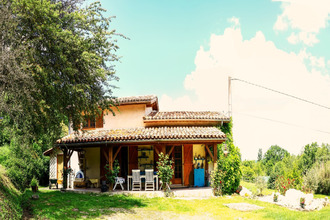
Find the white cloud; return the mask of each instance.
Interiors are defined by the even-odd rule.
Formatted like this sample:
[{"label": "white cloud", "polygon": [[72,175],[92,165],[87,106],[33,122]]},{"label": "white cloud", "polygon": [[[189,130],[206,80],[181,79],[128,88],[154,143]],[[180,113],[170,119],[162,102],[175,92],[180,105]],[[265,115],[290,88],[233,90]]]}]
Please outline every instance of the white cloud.
[{"label": "white cloud", "polygon": [[229,19],[228,18],[228,22],[232,24],[234,28],[235,27],[239,27],[240,25],[239,19],[237,17],[233,17]]},{"label": "white cloud", "polygon": [[295,30],[300,33],[294,36],[290,35],[288,39],[289,42],[295,44],[301,42],[309,46],[311,46],[319,42],[316,36],[320,30],[327,27],[330,16],[330,1],[326,0],[272,0],[282,2],[282,14],[279,15],[274,25],[274,29],[280,31],[291,30]]},{"label": "white cloud", "polygon": [[[209,49],[208,51],[202,47],[197,51],[195,59],[196,69],[186,76],[184,83],[185,88],[195,93],[198,100],[193,101],[188,95],[175,99],[163,94],[160,100],[161,109],[172,110],[208,110],[227,111],[228,76],[239,78],[309,100],[325,105],[329,105],[330,89],[330,77],[324,73],[328,71],[329,65],[322,57],[315,57],[303,50],[299,53],[288,53],[277,48],[271,41],[267,41],[261,31],[257,32],[254,37],[248,40],[243,39],[240,28],[231,27],[226,29],[222,35],[211,35]],[[309,104],[238,81],[232,81],[233,105],[234,137],[236,144],[240,147],[243,158],[256,159],[258,148],[263,148],[264,152],[272,145],[277,144],[291,152],[297,154],[304,145],[314,141],[330,143],[330,110]],[[325,131],[329,133],[323,133],[315,130]]]}]

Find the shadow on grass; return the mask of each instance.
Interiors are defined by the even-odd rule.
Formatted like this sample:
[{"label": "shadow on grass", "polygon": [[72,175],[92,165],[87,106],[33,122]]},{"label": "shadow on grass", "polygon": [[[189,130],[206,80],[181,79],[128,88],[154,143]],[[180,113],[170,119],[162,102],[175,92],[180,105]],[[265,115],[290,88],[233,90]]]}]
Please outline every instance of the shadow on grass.
[{"label": "shadow on grass", "polygon": [[31,200],[32,192],[28,189],[23,196],[23,207],[28,210],[33,217],[39,219],[66,219],[89,218],[94,218],[103,215],[110,215],[116,212],[135,212],[131,209],[147,206],[142,201],[142,199],[123,195],[110,195],[90,193],[84,194],[69,192],[64,192],[48,190],[42,190],[38,192],[39,196],[38,200]]}]

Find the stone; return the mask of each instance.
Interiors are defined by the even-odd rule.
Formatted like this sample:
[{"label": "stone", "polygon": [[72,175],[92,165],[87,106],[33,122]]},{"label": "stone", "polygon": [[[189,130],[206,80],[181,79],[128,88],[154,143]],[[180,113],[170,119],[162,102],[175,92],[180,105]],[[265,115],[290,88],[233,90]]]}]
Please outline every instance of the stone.
[{"label": "stone", "polygon": [[38,200],[39,199],[39,195],[37,194],[33,194],[32,197],[33,200]]},{"label": "stone", "polygon": [[294,207],[299,207],[300,205],[300,198],[305,197],[305,194],[302,192],[298,190],[294,189],[288,189],[290,190],[286,191],[285,198],[283,202],[287,205],[290,205]]},{"label": "stone", "polygon": [[305,197],[305,202],[306,206],[310,205],[312,203],[313,199],[313,194],[306,194]]},{"label": "stone", "polygon": [[246,196],[246,195],[250,197],[252,194],[252,192],[246,188],[244,187],[242,187],[242,189],[240,193],[240,196]]},{"label": "stone", "polygon": [[238,210],[241,211],[250,211],[257,210],[265,208],[263,207],[251,204],[245,203],[229,203],[227,204],[223,204],[226,206],[232,209]]}]

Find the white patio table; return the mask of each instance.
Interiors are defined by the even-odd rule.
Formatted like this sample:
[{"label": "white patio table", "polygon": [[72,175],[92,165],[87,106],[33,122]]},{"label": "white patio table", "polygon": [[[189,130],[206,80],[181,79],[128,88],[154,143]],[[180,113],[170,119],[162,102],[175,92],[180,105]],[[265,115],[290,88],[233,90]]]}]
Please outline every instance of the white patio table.
[{"label": "white patio table", "polygon": [[[128,175],[127,178],[127,190],[130,191],[130,184],[131,186],[130,182],[131,178],[132,180],[132,175]],[[153,175],[153,178],[156,179],[156,189],[158,192],[158,175]],[[143,179],[144,178],[145,180],[146,176],[144,175],[140,175],[140,179]]]}]

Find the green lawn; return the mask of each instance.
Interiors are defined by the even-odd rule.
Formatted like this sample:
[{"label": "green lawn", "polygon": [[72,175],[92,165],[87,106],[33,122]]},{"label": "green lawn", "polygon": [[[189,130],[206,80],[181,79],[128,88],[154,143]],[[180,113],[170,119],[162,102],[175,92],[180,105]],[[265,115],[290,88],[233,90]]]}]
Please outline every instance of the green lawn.
[{"label": "green lawn", "polygon": [[[241,179],[240,185],[248,189],[252,192],[256,192],[257,190],[257,186],[256,188],[255,183],[246,182],[242,180]],[[274,191],[275,193],[275,190],[269,189],[264,189],[262,193],[264,195],[268,195],[273,193]]]},{"label": "green lawn", "polygon": [[[87,218],[92,219],[113,214],[117,210],[126,210],[131,213],[140,211],[158,213],[158,218],[163,213],[173,213],[179,216],[184,215],[190,216],[195,215],[205,215],[215,218],[232,219],[236,219],[240,218],[245,219],[327,219],[330,215],[330,207],[323,208],[321,211],[305,212],[294,211],[275,205],[245,198],[238,196],[224,197],[196,200],[184,200],[172,198],[138,198],[129,196],[119,195],[113,196],[101,194],[81,194],[68,192],[64,193],[57,191],[51,191],[42,189],[39,193],[40,199],[36,200],[29,199],[32,195],[31,191],[27,190],[24,196],[27,202],[25,206],[30,208],[30,213],[37,219],[78,219]],[[242,202],[259,205],[266,208],[261,210],[245,212],[230,209],[223,205],[227,203],[242,203]]]}]

